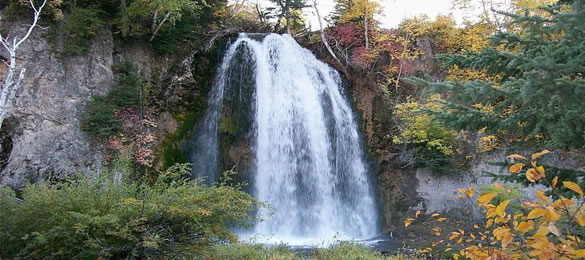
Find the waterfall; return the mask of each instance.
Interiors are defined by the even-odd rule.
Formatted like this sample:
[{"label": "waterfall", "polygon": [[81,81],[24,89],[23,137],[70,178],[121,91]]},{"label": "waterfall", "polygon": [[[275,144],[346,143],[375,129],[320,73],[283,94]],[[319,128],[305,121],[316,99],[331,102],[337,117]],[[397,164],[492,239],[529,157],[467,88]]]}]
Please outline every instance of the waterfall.
[{"label": "waterfall", "polygon": [[[263,213],[263,221],[257,224],[247,235],[260,242],[282,242],[293,244],[317,243],[337,239],[367,239],[377,234],[377,211],[357,125],[349,104],[343,94],[342,81],[336,71],[316,58],[311,52],[303,48],[290,36],[271,34],[263,36],[241,34],[226,52],[209,99],[209,108],[201,124],[193,144],[195,148],[192,158],[195,176],[207,178],[209,183],[217,180],[221,144],[218,132],[224,131],[236,135],[249,144],[253,156],[249,176],[252,195],[270,205],[270,214]],[[232,114],[229,120],[222,114],[226,111]]]}]

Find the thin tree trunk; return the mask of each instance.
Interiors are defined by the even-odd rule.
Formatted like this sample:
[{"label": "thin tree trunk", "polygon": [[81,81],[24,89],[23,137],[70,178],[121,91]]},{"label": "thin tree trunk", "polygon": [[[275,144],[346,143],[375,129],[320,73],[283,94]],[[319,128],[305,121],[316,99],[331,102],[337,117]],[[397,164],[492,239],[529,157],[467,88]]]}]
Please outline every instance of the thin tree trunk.
[{"label": "thin tree trunk", "polygon": [[[156,36],[158,32],[161,28],[162,26],[167,20],[170,17],[171,13],[172,12],[168,11],[163,19],[157,26],[153,32],[153,33],[150,39],[149,38],[149,42],[152,42]],[[156,13],[155,14],[156,16]]]},{"label": "thin tree trunk", "polygon": [[367,11],[366,9],[365,16],[365,45],[366,49],[369,49],[369,38],[368,33],[369,35],[368,30],[368,16]]},{"label": "thin tree trunk", "polygon": [[290,18],[290,11],[287,7],[286,15],[287,31],[288,34],[291,35],[292,35],[291,32],[290,21],[291,23]]},{"label": "thin tree trunk", "polygon": [[319,26],[320,34],[322,40],[326,48],[330,54],[339,64],[343,66],[339,59],[338,58],[335,54],[328,42],[328,41],[324,33],[324,31],[322,23],[321,18],[317,5],[317,0],[313,0],[313,5],[315,9],[317,17],[319,22]]},{"label": "thin tree trunk", "polygon": [[[0,44],[10,53],[10,63],[5,63],[8,67],[0,95],[0,130],[3,122],[11,108],[14,97],[15,99],[16,91],[20,86],[24,78],[26,70],[24,68],[18,71],[17,66],[17,51],[20,45],[29,38],[32,32],[37,25],[42,11],[48,0],[44,0],[38,8],[36,8],[32,0],[29,0],[29,4],[34,11],[33,20],[26,33],[19,41],[16,36],[13,38],[11,43],[0,34]],[[14,78],[18,72],[18,78]]]}]

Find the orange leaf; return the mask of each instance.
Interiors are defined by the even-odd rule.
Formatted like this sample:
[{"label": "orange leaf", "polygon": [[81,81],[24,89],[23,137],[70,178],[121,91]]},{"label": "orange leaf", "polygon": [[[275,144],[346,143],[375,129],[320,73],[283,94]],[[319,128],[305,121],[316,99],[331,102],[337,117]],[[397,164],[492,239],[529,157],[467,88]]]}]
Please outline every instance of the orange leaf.
[{"label": "orange leaf", "polygon": [[480,205],[484,205],[490,202],[493,198],[497,196],[497,193],[493,192],[491,193],[487,193],[479,197],[478,202]]},{"label": "orange leaf", "polygon": [[545,202],[549,202],[551,200],[548,197],[544,195],[544,192],[536,190],[538,191],[535,192],[538,198]]},{"label": "orange leaf", "polygon": [[[537,169],[534,168],[531,168],[526,171],[526,177],[529,181],[534,182],[535,182],[545,177],[544,171],[544,167],[540,173]],[[540,166],[536,168],[542,168],[542,166]]]},{"label": "orange leaf", "polygon": [[404,225],[406,229],[415,219],[413,218],[412,218],[408,218],[404,221]]},{"label": "orange leaf", "polygon": [[514,173],[515,174],[520,173],[525,165],[524,163],[518,163],[516,164],[515,164],[511,166],[510,165],[509,171],[510,173]]},{"label": "orange leaf", "polygon": [[582,197],[584,196],[584,192],[583,191],[579,185],[573,182],[564,181],[563,184],[566,188],[571,189],[571,190],[576,192],[577,193]]},{"label": "orange leaf", "polygon": [[550,151],[549,151],[545,149],[545,150],[542,151],[534,154],[532,154],[531,159],[534,160],[535,160],[540,157],[546,154],[550,153]]},{"label": "orange leaf", "polygon": [[531,182],[536,182],[535,177],[535,172],[537,172],[533,169],[535,168],[530,168],[530,169],[526,171],[525,175],[527,179]]}]

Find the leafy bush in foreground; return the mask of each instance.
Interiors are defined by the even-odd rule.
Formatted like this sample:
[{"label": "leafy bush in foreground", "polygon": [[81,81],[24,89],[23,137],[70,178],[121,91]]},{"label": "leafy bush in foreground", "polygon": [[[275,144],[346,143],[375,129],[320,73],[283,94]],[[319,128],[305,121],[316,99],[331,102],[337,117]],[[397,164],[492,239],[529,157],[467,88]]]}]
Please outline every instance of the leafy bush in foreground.
[{"label": "leafy bush in foreground", "polygon": [[[535,190],[538,200],[508,198],[503,201],[498,200],[502,193],[512,193],[505,186],[495,183],[493,188],[499,191],[487,191],[476,196],[475,188],[463,189],[458,189],[458,198],[471,200],[485,216],[482,221],[477,223],[472,230],[458,230],[450,233],[449,239],[451,242],[443,240],[433,243],[433,247],[445,243],[448,247],[445,252],[452,250],[455,244],[462,248],[459,252],[452,255],[453,259],[547,259],[583,259],[585,255],[584,231],[585,223],[585,193],[580,185],[574,182],[564,180],[556,176],[550,182],[546,177],[549,173],[537,160],[542,156],[548,154],[548,149],[526,157],[515,153],[507,158],[518,161],[508,169],[511,174],[522,174],[529,182],[543,184],[554,196],[550,197],[545,195],[544,191]],[[407,218],[404,223],[405,227],[418,220],[422,212],[418,211],[413,218]],[[438,213],[430,215],[437,223],[447,220]],[[437,226],[432,229],[433,235],[441,236],[441,229]],[[434,249],[430,247],[421,251],[421,253],[429,252]],[[565,196],[564,189],[570,190],[569,196]]]},{"label": "leafy bush in foreground", "polygon": [[78,180],[53,186],[45,184],[28,185],[23,191],[21,197],[7,187],[0,190],[0,258],[55,259],[87,259],[106,258],[113,259],[178,258],[200,254],[216,240],[231,240],[235,239],[228,229],[234,225],[248,225],[255,219],[248,214],[259,205],[256,200],[236,187],[219,184],[208,187],[182,177],[188,167],[180,165],[163,173],[156,184],[126,183],[121,176],[113,174],[103,174],[95,180],[80,176]]}]

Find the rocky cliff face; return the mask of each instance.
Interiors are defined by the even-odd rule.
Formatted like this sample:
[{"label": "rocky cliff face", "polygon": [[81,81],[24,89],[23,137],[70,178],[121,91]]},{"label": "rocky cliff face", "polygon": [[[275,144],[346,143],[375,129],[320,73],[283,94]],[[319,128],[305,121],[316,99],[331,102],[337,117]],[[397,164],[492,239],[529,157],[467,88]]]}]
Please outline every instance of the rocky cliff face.
[{"label": "rocky cliff face", "polygon": [[[46,36],[46,30],[37,28],[28,40],[22,46],[18,53],[20,66],[26,69],[26,77],[16,96],[13,109],[2,127],[1,135],[3,139],[2,152],[3,162],[0,175],[0,185],[21,186],[27,182],[36,182],[78,172],[86,173],[99,170],[103,156],[80,129],[80,122],[86,105],[93,95],[104,95],[113,85],[113,39],[111,33],[105,32],[98,35],[87,54],[83,56],[60,58],[52,50],[52,45]],[[24,35],[24,29],[20,23],[14,23],[10,28],[10,35]]]},{"label": "rocky cliff face", "polygon": [[[198,92],[187,88],[195,86],[191,68],[196,54],[171,56],[157,55],[146,44],[138,42],[128,43],[117,41],[109,30],[103,30],[92,40],[92,44],[88,51],[81,55],[73,56],[63,56],[59,54],[62,43],[58,38],[50,40],[47,29],[37,28],[19,50],[19,66],[26,69],[25,79],[17,94],[12,111],[4,123],[0,132],[0,186],[22,187],[25,183],[58,180],[66,176],[78,173],[88,174],[98,172],[104,163],[103,146],[81,131],[81,125],[87,105],[93,96],[105,94],[115,86],[115,76],[111,66],[124,60],[128,60],[135,64],[142,75],[162,89],[159,99],[167,103],[182,104],[186,98],[190,98]],[[159,129],[154,131],[161,137],[177,130],[177,123],[169,113],[162,113],[157,118]],[[0,24],[11,35],[24,35],[24,21]],[[7,54],[0,52],[3,57]]]}]

